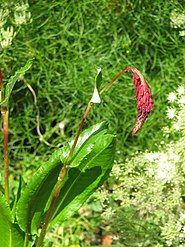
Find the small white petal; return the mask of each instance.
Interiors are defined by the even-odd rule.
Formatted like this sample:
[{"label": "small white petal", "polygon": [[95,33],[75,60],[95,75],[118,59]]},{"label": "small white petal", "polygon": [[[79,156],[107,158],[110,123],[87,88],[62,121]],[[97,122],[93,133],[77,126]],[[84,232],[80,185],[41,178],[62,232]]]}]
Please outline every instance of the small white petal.
[{"label": "small white petal", "polygon": [[167,116],[169,119],[173,119],[175,116],[175,109],[171,108],[168,108],[167,111]]},{"label": "small white petal", "polygon": [[184,94],[185,92],[185,87],[183,86],[179,86],[177,89],[177,93],[180,95]]},{"label": "small white petal", "polygon": [[64,122],[60,122],[58,125],[59,127],[59,129],[64,129],[65,125],[65,123]]},{"label": "small white petal", "polygon": [[180,100],[179,98],[178,102],[180,105],[185,105],[185,97],[180,97]]},{"label": "small white petal", "polygon": [[168,101],[173,102],[176,100],[176,94],[173,92],[171,92],[168,96]]},{"label": "small white petal", "polygon": [[93,95],[91,99],[91,102],[97,104],[101,102],[101,100],[97,89],[95,86],[94,90]]},{"label": "small white petal", "polygon": [[97,73],[99,74],[101,72],[101,68],[99,68],[101,67],[97,68]]}]

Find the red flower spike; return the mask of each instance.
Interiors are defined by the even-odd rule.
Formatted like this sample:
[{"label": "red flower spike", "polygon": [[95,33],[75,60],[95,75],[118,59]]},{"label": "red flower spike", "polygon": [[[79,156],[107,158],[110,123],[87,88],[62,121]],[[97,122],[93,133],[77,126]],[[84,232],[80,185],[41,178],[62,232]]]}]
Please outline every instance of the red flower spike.
[{"label": "red flower spike", "polygon": [[141,128],[143,124],[152,110],[154,105],[153,99],[152,98],[151,91],[149,86],[142,75],[136,68],[132,67],[128,67],[123,71],[128,72],[132,72],[133,74],[133,80],[136,92],[137,107],[138,111],[138,116],[134,127],[131,134],[132,134],[133,137]]}]

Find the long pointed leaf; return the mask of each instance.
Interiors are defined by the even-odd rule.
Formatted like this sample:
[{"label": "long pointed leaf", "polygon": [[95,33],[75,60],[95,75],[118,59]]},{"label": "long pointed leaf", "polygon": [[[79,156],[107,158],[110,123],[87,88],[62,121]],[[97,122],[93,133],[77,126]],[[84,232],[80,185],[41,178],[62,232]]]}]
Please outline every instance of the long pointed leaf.
[{"label": "long pointed leaf", "polygon": [[[47,205],[58,176],[59,172],[72,144],[72,142],[66,147],[55,151],[51,157],[46,164],[42,165],[38,170],[31,181],[26,187],[22,194],[18,203],[16,213],[19,225],[24,231],[29,232],[36,233],[40,225],[41,220],[46,210],[47,210],[46,205]],[[95,136],[97,136],[101,133],[107,132],[107,124],[103,123],[97,124],[86,130],[81,135],[77,145],[74,157],[78,155],[78,154],[83,148],[90,139],[94,140]],[[75,167],[78,164],[73,163]]]},{"label": "long pointed leaf", "polygon": [[81,151],[83,157],[80,162],[78,167],[73,168],[69,171],[68,178],[64,186],[61,190],[55,209],[55,213],[51,225],[54,225],[62,222],[73,215],[82,205],[97,188],[104,182],[108,175],[112,167],[114,159],[115,145],[115,139],[113,135],[103,134],[97,138],[91,151],[85,157],[83,148]]},{"label": "long pointed leaf", "polygon": [[7,247],[23,247],[24,239],[23,240],[23,235],[21,231],[18,227],[18,226],[12,223],[12,217],[10,209],[3,195],[0,192],[0,246]]}]

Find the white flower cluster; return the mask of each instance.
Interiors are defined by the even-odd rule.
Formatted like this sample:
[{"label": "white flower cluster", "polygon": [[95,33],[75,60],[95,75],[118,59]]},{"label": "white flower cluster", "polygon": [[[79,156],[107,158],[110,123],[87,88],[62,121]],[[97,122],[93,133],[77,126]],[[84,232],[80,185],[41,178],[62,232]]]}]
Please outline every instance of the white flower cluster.
[{"label": "white flower cluster", "polygon": [[[0,16],[0,48],[3,49],[8,47],[11,46],[13,39],[16,36],[17,32],[16,30],[22,25],[28,23],[26,22],[31,21],[31,14],[29,11],[29,7],[28,3],[24,3],[20,4],[18,3],[10,7],[8,4],[4,3],[2,5],[1,3]],[[9,18],[11,19],[12,11],[13,13],[14,19],[12,24],[7,24],[10,23],[12,22],[8,22]]]},{"label": "white flower cluster", "polygon": [[183,86],[179,86],[175,92],[171,92],[168,96],[168,100],[171,106],[167,107],[167,116],[169,119],[173,119],[173,127],[176,131],[184,129],[185,119],[185,87]]},{"label": "white flower cluster", "polygon": [[13,28],[13,26],[10,26],[5,29],[3,27],[0,32],[0,40],[1,48],[5,48],[11,45],[15,34]]},{"label": "white flower cluster", "polygon": [[175,165],[177,161],[178,163],[179,157],[179,156],[171,150],[166,151],[168,152],[152,153],[146,153],[145,157],[151,162],[153,162],[157,165],[152,167],[154,168],[148,167],[148,174],[150,174],[150,173],[155,176],[155,179],[162,182],[163,183],[167,183],[173,181],[173,180],[177,175],[176,167]]},{"label": "white flower cluster", "polygon": [[175,9],[171,12],[170,20],[171,18],[171,26],[174,28],[182,29],[179,32],[180,37],[181,36],[185,36],[185,11],[182,11]]},{"label": "white flower cluster", "polygon": [[26,4],[17,5],[15,6],[14,17],[15,24],[18,25],[26,24],[27,22],[31,20],[31,13],[27,10],[29,10],[29,6],[28,3],[24,3]]},{"label": "white flower cluster", "polygon": [[0,28],[2,28],[6,22],[6,20],[9,14],[9,10],[7,9],[2,9],[1,7],[0,12]]},{"label": "white flower cluster", "polygon": [[[169,106],[167,112],[168,117],[172,122],[171,127],[164,128],[164,137],[166,134],[170,135],[171,131],[178,133],[179,137],[178,141],[172,141],[167,144],[165,142],[158,145],[160,151],[156,152],[151,152],[147,151],[143,153],[138,153],[126,160],[124,164],[115,163],[115,164],[112,170],[110,179],[115,182],[111,185],[111,193],[102,187],[97,196],[103,205],[104,211],[101,217],[114,219],[116,215],[128,209],[136,210],[138,218],[138,225],[142,225],[146,222],[153,222],[160,233],[159,242],[150,246],[181,246],[181,244],[185,239],[185,216],[183,207],[184,204],[183,199],[185,179],[185,153],[184,149],[185,137],[185,87],[181,86],[174,91],[170,93],[168,97]],[[121,217],[118,221],[120,228],[120,233],[128,230],[126,225],[125,227],[123,221],[121,225]],[[145,241],[144,237],[140,243],[142,245]],[[133,223],[133,218],[130,218],[131,224]],[[147,224],[143,226],[147,229]],[[126,215],[127,219],[129,216],[127,213]]]}]

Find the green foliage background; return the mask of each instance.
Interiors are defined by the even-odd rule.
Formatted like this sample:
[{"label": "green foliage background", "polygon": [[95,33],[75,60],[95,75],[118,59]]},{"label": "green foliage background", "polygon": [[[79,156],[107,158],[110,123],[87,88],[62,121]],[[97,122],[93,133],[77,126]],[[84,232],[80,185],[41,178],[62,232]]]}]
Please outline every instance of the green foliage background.
[{"label": "green foliage background", "polygon": [[[140,134],[135,139],[129,136],[136,117],[134,91],[131,80],[131,76],[125,76],[104,98],[102,104],[95,109],[88,121],[88,125],[95,121],[108,120],[112,129],[118,134],[118,149],[123,155],[137,149],[150,148],[161,135],[160,130],[165,121],[164,112],[165,94],[181,82],[181,75],[184,64],[184,51],[183,38],[179,37],[178,32],[170,27],[170,10],[180,3],[172,1],[156,1],[152,4],[148,1],[95,1],[62,1],[29,1],[32,19],[31,23],[23,27],[16,37],[10,49],[8,49],[1,62],[1,66],[4,70],[5,78],[15,72],[17,68],[24,64],[27,59],[35,57],[34,65],[26,76],[29,83],[36,91],[40,115],[41,130],[46,140],[54,144],[62,143],[76,131],[83,109],[91,96],[96,68],[102,66],[104,83],[108,81],[123,68],[128,65],[136,66],[144,74],[152,89],[156,103],[155,110]],[[11,103],[11,150],[14,151],[14,156],[28,151],[41,155],[48,152],[48,148],[39,141],[36,129],[36,111],[31,94],[24,83],[20,81],[17,85]],[[56,132],[52,133],[52,128],[65,119],[69,120],[63,137]]]},{"label": "green foliage background", "polygon": [[[5,81],[30,58],[35,58],[33,66],[26,74],[24,78],[35,90],[37,97],[37,108],[34,103],[33,96],[22,79],[17,83],[10,102],[10,146],[11,168],[16,174],[24,173],[26,178],[30,176],[35,168],[53,152],[53,148],[49,147],[39,140],[37,129],[37,120],[38,108],[40,115],[40,128],[45,139],[54,145],[63,144],[76,132],[83,111],[92,94],[94,79],[97,67],[101,67],[103,74],[103,82],[106,83],[124,67],[131,65],[139,69],[151,86],[155,102],[155,108],[153,113],[149,118],[140,133],[134,139],[130,135],[137,113],[135,103],[134,91],[130,74],[123,76],[116,85],[102,98],[102,104],[95,107],[88,120],[87,125],[104,120],[109,122],[111,130],[117,134],[117,160],[122,161],[133,152],[147,149],[151,151],[156,149],[161,140],[165,141],[162,135],[162,128],[166,123],[165,111],[166,99],[167,94],[183,82],[183,74],[185,62],[185,55],[184,37],[180,37],[177,29],[172,28],[170,24],[170,12],[176,8],[184,10],[184,1],[167,1],[113,0],[91,1],[87,0],[77,1],[58,0],[54,1],[29,0],[32,22],[22,27],[13,42],[12,46],[1,54],[0,66],[3,70],[5,77]],[[64,133],[59,133],[58,124],[63,121],[67,122]]]}]

